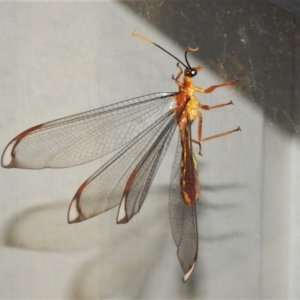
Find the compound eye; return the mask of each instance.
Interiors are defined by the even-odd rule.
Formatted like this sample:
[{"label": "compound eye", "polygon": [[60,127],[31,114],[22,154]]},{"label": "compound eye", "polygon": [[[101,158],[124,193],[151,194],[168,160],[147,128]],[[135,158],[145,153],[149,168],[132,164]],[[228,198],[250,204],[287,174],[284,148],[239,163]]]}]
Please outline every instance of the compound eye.
[{"label": "compound eye", "polygon": [[191,77],[193,77],[197,75],[197,71],[195,69],[191,69],[190,74]]},{"label": "compound eye", "polygon": [[193,77],[197,75],[197,70],[195,69],[186,69],[185,71],[185,75],[189,77]]}]

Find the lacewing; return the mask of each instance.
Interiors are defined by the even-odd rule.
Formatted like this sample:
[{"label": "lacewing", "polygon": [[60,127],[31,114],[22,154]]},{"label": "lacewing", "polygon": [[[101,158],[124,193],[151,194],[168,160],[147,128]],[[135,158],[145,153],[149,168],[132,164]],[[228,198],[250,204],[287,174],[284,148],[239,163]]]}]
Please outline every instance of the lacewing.
[{"label": "lacewing", "polygon": [[[111,105],[41,124],[26,130],[13,139],[4,150],[1,163],[4,168],[40,169],[45,168],[61,168],[74,166],[94,160],[115,150],[120,149],[115,155],[79,187],[70,205],[68,215],[68,223],[80,222],[100,214],[118,205],[117,223],[127,223],[134,215],[138,213],[148,193],[149,189],[170,142],[176,128],[178,128],[179,135],[175,158],[172,169],[169,192],[169,211],[172,234],[177,248],[177,255],[184,274],[183,279],[185,283],[190,277],[196,264],[198,249],[198,243],[196,203],[200,196],[200,189],[197,160],[193,152],[192,143],[198,143],[201,155],[201,142],[227,135],[241,129],[239,128],[202,138],[202,118],[201,109],[210,110],[233,104],[232,101],[214,106],[204,105],[195,97],[195,93],[209,93],[219,87],[230,86],[238,82],[238,80],[227,82],[209,87],[205,89],[193,84],[193,79],[203,66],[191,67],[187,58],[187,52],[199,50],[188,47],[185,52],[185,62],[181,61],[172,54],[146,37],[133,32],[133,35],[143,39],[161,49],[176,60],[179,71],[176,77],[172,77],[180,91],[175,92],[157,93],[131,99]],[[191,132],[191,124],[198,118],[198,135],[197,140],[192,139]],[[171,103],[175,103],[176,107],[165,112],[164,108]]]}]

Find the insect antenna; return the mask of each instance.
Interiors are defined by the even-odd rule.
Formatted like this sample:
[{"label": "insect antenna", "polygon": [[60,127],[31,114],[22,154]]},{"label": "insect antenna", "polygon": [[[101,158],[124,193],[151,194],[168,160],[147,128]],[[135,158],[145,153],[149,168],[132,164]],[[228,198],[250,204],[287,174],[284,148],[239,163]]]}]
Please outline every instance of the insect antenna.
[{"label": "insect antenna", "polygon": [[189,51],[193,52],[198,51],[199,47],[195,48],[188,47],[185,52],[185,60],[189,69],[192,69],[189,63],[187,58],[187,54]]},{"label": "insect antenna", "polygon": [[[154,45],[159,48],[172,57],[180,63],[186,68],[191,68],[187,60],[185,57],[187,64],[184,63],[171,53],[165,49],[148,38],[133,31],[132,36],[138,37]],[[192,51],[194,50],[189,50],[193,48],[189,48],[185,51]],[[186,53],[185,56],[186,57]]]}]

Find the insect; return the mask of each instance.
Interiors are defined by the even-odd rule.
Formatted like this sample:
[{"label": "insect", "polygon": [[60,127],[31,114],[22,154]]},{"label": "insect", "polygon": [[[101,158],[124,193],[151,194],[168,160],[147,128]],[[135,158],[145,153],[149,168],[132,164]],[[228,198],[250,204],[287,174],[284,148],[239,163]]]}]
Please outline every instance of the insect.
[{"label": "insect", "polygon": [[[116,154],[81,185],[77,191],[69,207],[68,218],[69,223],[80,222],[100,214],[118,205],[117,223],[127,223],[141,208],[157,171],[169,145],[176,128],[178,128],[179,135],[175,159],[172,167],[169,194],[169,211],[172,234],[177,248],[177,255],[184,274],[183,279],[185,283],[190,277],[196,264],[198,249],[198,243],[196,203],[200,196],[200,189],[197,160],[193,152],[192,143],[198,144],[201,155],[201,142],[227,135],[240,130],[240,126],[235,129],[207,137],[202,138],[202,118],[201,109],[210,110],[233,104],[232,101],[214,106],[204,105],[195,97],[194,93],[210,93],[219,87],[230,86],[238,82],[238,80],[223,83],[204,89],[193,84],[193,79],[203,66],[191,67],[187,58],[187,53],[199,50],[188,47],[185,52],[185,63],[166,50],[146,37],[133,32],[133,35],[143,39],[159,48],[177,60],[178,74],[172,77],[180,91],[168,93],[155,93],[52,121],[32,127],[18,135],[7,145],[2,156],[2,166],[6,168],[16,168],[33,169],[70,167],[92,161],[113,151],[119,149]],[[197,140],[191,138],[191,124],[198,118],[198,135]],[[172,102],[176,104],[175,108],[164,110]],[[182,76],[184,81],[179,81]]]}]

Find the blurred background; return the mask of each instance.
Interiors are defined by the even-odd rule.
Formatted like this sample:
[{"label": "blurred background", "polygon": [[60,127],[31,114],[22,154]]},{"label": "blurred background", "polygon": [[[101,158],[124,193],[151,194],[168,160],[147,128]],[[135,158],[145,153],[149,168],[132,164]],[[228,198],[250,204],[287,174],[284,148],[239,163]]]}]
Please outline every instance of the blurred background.
[{"label": "blurred background", "polygon": [[83,223],[67,225],[67,214],[69,203],[80,184],[101,166],[107,159],[101,159],[75,168],[34,170],[0,169],[1,194],[0,203],[0,299],[108,299],[112,298],[133,299],[291,299],[300,298],[300,234],[298,229],[300,225],[300,163],[299,40],[299,1],[235,0],[222,1],[190,0],[152,0],[148,1],[39,2],[0,2],[0,124],[1,132],[0,149],[4,149],[8,142],[25,129],[44,122],[153,92],[170,92],[178,90],[171,77],[178,72],[175,60],[150,44],[131,36],[134,30],[148,37],[182,60],[186,46],[199,47],[199,51],[189,54],[190,64],[205,67],[194,80],[197,86],[205,87],[238,78],[240,82],[235,86],[218,89],[211,94],[199,95],[200,102],[210,105],[233,101],[235,105],[216,110],[203,112],[203,135],[207,136],[240,126],[242,131],[226,137],[202,143],[202,157],[198,157],[202,195],[198,204],[199,250],[198,262],[190,280],[184,285],[181,280],[182,275],[170,229],[168,211],[168,186],[174,156],[177,133],[167,153],[141,211],[126,225],[116,225],[117,208]]}]

